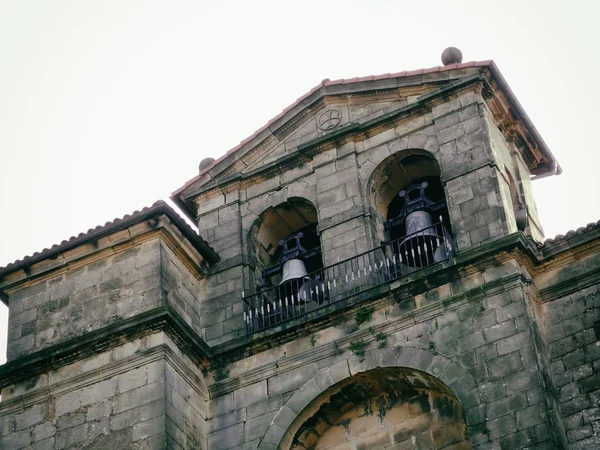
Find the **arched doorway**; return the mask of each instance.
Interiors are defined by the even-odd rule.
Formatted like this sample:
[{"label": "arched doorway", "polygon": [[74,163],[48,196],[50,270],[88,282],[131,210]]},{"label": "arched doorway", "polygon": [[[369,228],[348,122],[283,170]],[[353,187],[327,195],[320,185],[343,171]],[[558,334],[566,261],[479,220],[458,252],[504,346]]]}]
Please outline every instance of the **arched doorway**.
[{"label": "arched doorway", "polygon": [[412,368],[377,368],[357,374],[331,387],[315,399],[294,421],[288,430],[293,437],[290,450],[327,450],[428,449],[446,449],[459,450],[471,448],[462,406],[454,393],[440,380],[424,372]]}]

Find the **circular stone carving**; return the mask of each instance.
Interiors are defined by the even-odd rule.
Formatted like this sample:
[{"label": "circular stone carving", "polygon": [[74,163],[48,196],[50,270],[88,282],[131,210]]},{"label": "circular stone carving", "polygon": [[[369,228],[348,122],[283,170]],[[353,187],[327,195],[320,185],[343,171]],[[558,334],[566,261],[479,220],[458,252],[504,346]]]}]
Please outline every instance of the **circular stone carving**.
[{"label": "circular stone carving", "polygon": [[319,128],[324,131],[329,130],[334,128],[341,122],[342,116],[341,112],[336,109],[332,109],[325,112],[319,117],[318,124]]},{"label": "circular stone carving", "polygon": [[443,65],[446,66],[452,64],[458,64],[462,63],[462,57],[463,59],[462,53],[458,48],[454,47],[447,47],[443,52],[441,58]]}]

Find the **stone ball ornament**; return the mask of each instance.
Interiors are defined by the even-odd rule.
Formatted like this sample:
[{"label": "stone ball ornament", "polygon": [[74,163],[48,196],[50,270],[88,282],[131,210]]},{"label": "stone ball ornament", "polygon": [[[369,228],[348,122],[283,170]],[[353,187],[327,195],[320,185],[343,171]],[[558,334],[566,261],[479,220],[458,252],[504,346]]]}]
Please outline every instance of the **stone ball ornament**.
[{"label": "stone ball ornament", "polygon": [[199,165],[199,172],[201,172],[210,167],[215,160],[215,158],[209,157],[202,159]]},{"label": "stone ball ornament", "polygon": [[458,64],[462,63],[463,57],[462,52],[458,48],[454,47],[447,47],[443,52],[441,56],[441,60],[444,66],[452,64]]}]

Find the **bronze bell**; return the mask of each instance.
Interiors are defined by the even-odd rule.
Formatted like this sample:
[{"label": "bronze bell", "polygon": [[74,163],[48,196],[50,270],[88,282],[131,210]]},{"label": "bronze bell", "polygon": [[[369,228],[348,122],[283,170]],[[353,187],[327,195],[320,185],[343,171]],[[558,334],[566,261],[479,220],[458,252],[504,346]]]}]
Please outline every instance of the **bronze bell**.
[{"label": "bronze bell", "polygon": [[407,215],[405,222],[406,230],[406,237],[400,245],[400,255],[403,259],[404,263],[410,267],[424,267],[447,258],[447,253],[442,243],[443,241],[442,237],[438,235],[429,212],[421,210],[413,212]]},{"label": "bronze bell", "polygon": [[308,275],[305,264],[302,260],[296,259],[290,259],[284,263],[283,268],[283,277],[280,285],[290,280],[295,279],[306,277]]},{"label": "bronze bell", "polygon": [[298,259],[292,259],[285,262],[283,268],[283,277],[280,286],[283,291],[283,296],[293,297],[297,305],[300,300],[305,302],[312,301],[312,283],[307,273],[306,267],[303,261]]}]

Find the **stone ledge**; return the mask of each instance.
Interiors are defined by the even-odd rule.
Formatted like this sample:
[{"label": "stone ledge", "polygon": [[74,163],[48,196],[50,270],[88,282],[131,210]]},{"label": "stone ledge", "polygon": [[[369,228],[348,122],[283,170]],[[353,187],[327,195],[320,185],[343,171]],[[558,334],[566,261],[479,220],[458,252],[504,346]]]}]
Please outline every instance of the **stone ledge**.
[{"label": "stone ledge", "polygon": [[83,336],[61,343],[10,362],[0,367],[0,389],[15,383],[106,351],[119,346],[126,342],[150,335],[160,330],[165,332],[183,352],[193,361],[200,366],[205,366],[205,361],[212,356],[212,351],[197,335],[177,314],[171,307],[165,306],[148,311],[132,318],[120,321],[98,330],[88,333]]}]

